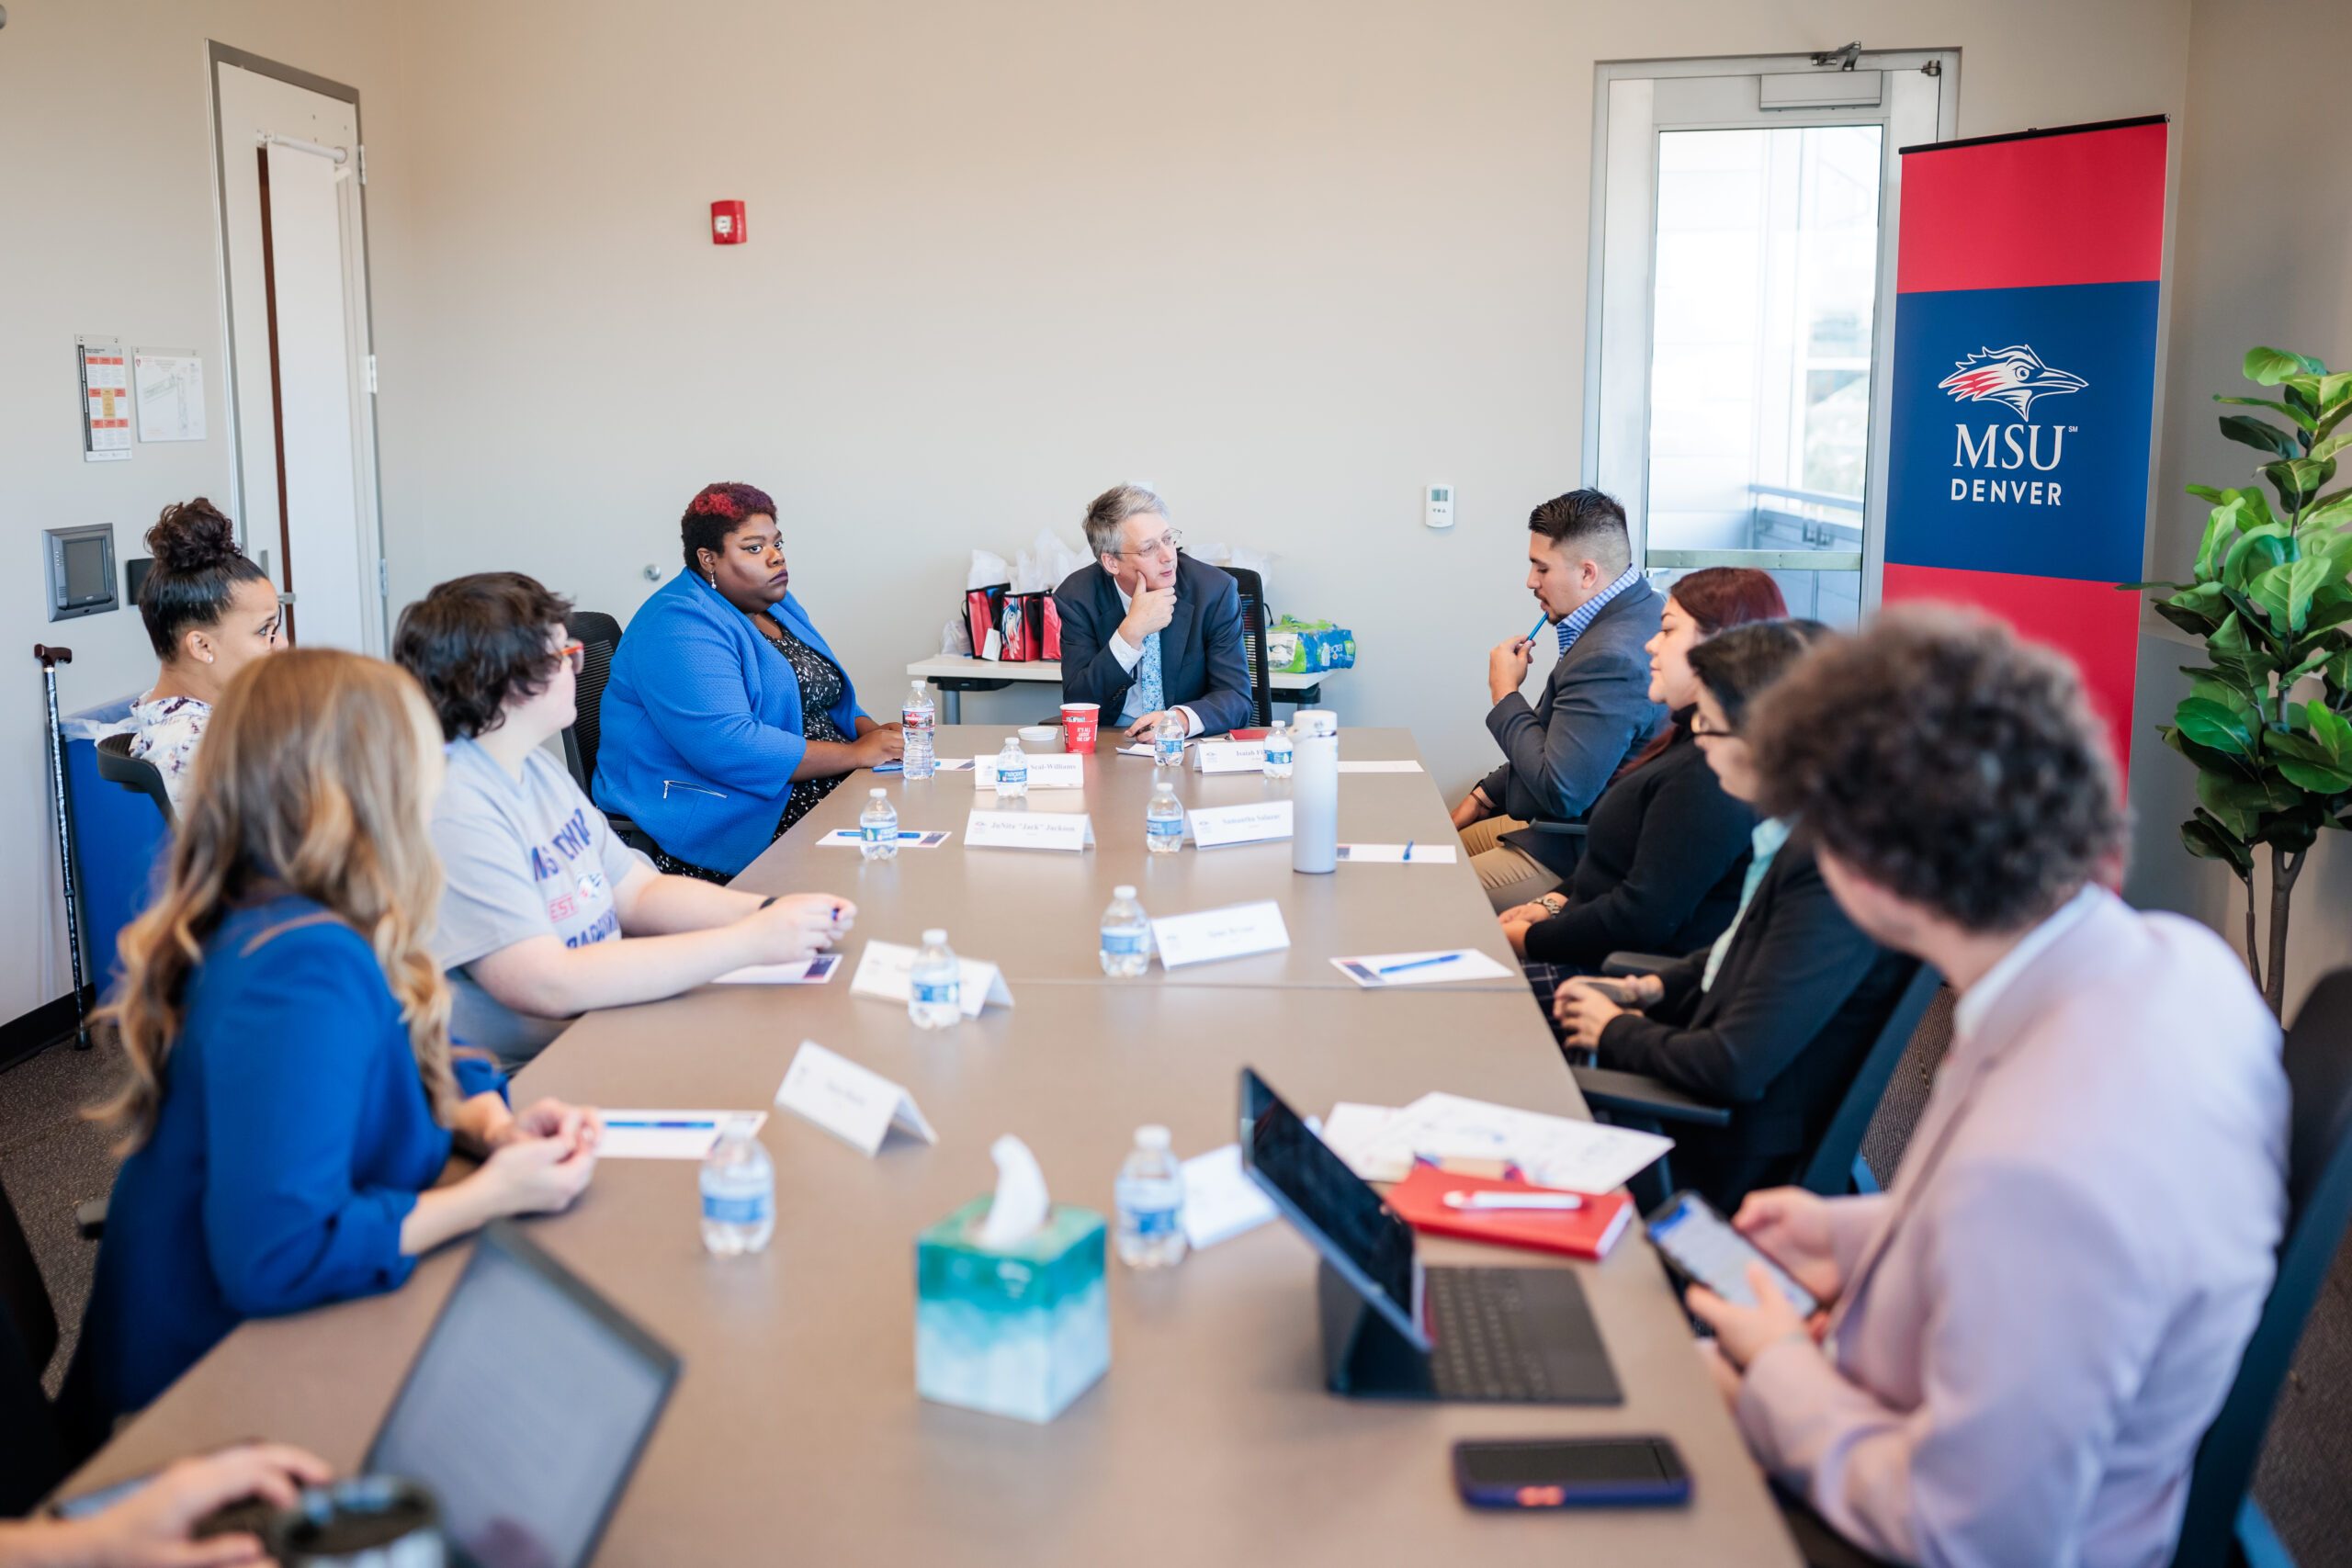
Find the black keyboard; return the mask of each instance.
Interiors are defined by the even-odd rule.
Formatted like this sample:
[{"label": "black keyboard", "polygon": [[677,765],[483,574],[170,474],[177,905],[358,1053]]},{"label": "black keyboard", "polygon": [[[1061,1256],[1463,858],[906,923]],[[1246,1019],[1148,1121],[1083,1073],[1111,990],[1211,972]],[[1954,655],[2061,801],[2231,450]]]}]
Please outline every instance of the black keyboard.
[{"label": "black keyboard", "polygon": [[1438,1388],[1448,1398],[1496,1403],[1548,1402],[1554,1398],[1545,1354],[1535,1341],[1521,1288],[1522,1269],[1445,1267],[1426,1272],[1424,1289],[1435,1343],[1432,1370]]}]

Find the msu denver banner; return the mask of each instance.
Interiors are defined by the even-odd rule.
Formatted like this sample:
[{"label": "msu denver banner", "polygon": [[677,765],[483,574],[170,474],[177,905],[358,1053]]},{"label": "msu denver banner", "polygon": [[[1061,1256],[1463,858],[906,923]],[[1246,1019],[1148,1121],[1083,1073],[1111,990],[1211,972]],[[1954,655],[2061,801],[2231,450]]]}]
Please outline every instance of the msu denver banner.
[{"label": "msu denver banner", "polygon": [[1883,602],[1934,599],[1977,604],[2075,658],[2121,761],[2128,764],[2140,601],[2112,585],[2143,577],[2165,195],[2165,123],[2154,118],[1904,149]]}]

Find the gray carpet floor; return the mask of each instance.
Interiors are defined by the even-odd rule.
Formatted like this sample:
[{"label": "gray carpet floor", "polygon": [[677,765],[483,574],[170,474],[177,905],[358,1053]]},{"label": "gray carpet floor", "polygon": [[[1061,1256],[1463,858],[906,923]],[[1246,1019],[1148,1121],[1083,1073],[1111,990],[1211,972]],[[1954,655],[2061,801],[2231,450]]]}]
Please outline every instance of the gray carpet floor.
[{"label": "gray carpet floor", "polygon": [[[104,1041],[85,1053],[61,1043],[0,1074],[0,1182],[14,1202],[55,1303],[62,1332],[60,1348],[48,1372],[52,1393],[69,1358],[88,1292],[96,1247],[77,1236],[74,1205],[109,1190],[114,1164],[110,1132],[81,1113],[113,1092],[121,1068],[116,1048]],[[2352,1245],[2340,1253],[2302,1341],[2289,1385],[2282,1394],[2260,1465],[2256,1492],[2284,1542],[2306,1568],[2352,1562]],[[1923,1021],[1865,1140],[1864,1155],[1883,1181],[1891,1174],[1923,1106],[1951,1032],[1951,995],[1946,992]]]}]

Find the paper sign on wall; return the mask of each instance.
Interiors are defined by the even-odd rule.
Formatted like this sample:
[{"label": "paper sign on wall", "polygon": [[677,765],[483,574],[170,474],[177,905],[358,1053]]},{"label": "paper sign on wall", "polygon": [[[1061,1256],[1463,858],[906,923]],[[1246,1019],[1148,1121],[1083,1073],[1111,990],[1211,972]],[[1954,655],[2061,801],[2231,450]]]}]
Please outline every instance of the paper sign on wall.
[{"label": "paper sign on wall", "polygon": [[1245,843],[1290,840],[1294,830],[1293,802],[1285,798],[1236,806],[1193,807],[1188,814],[1189,829],[1198,849],[1205,849]]},{"label": "paper sign on wall", "polygon": [[1155,939],[1164,967],[1170,969],[1195,963],[1243,956],[1289,948],[1290,942],[1279,906],[1271,900],[1156,919],[1152,923]]},{"label": "paper sign on wall", "polygon": [[119,338],[83,335],[75,338],[82,399],[85,462],[128,460],[132,455],[130,374],[128,360]]},{"label": "paper sign on wall", "polygon": [[[911,990],[911,974],[917,952],[914,947],[869,940],[851,981],[852,993],[906,1004]],[[988,1002],[1010,1008],[1013,1000],[998,967],[993,964],[959,956],[959,1004],[966,1017],[978,1017]]]},{"label": "paper sign on wall", "polygon": [[193,351],[164,349],[135,349],[132,355],[139,440],[144,443],[204,441],[207,436],[202,361]]},{"label": "paper sign on wall", "polygon": [[937,1145],[937,1135],[924,1119],[910,1093],[899,1085],[810,1041],[803,1040],[775,1096],[775,1103],[802,1116],[871,1156],[877,1154],[893,1127],[927,1144]]},{"label": "paper sign on wall", "polygon": [[967,846],[1075,852],[1082,852],[1094,842],[1089,816],[1085,813],[1004,811],[974,809],[969,816],[966,831]]}]

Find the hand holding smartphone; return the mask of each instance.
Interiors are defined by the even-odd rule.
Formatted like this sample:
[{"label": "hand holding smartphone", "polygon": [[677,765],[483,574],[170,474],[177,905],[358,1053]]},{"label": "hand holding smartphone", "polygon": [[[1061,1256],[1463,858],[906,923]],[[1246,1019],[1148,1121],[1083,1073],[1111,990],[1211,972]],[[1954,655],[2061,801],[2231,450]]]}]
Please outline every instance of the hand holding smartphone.
[{"label": "hand holding smartphone", "polygon": [[1757,1303],[1746,1278],[1750,1263],[1762,1264],[1777,1287],[1802,1316],[1812,1317],[1821,1303],[1781,1265],[1743,1235],[1700,1195],[1687,1190],[1675,1194],[1645,1222],[1648,1236],[1676,1273],[1687,1283],[1702,1284],[1735,1305],[1754,1306]]}]

